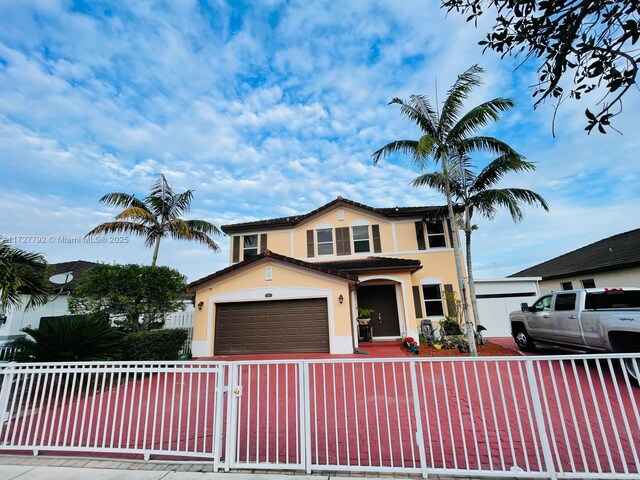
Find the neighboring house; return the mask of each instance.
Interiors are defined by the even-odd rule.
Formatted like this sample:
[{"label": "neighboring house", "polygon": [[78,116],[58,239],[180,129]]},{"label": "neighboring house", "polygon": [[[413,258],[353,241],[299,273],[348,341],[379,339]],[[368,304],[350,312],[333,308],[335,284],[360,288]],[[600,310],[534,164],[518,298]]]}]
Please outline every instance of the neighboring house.
[{"label": "neighboring house", "polygon": [[578,288],[609,287],[640,287],[640,228],[609,237],[511,275],[510,277],[541,277],[540,288],[541,293]]},{"label": "neighboring house", "polygon": [[457,291],[456,273],[451,235],[445,221],[425,222],[424,218],[432,215],[433,207],[407,207],[375,208],[339,197],[308,214],[222,226],[222,230],[230,237],[230,266],[191,283],[188,290],[196,295],[193,356],[208,356],[216,354],[308,352],[352,353],[359,334],[356,322],[357,306],[374,310],[371,320],[373,339],[396,339],[406,334],[417,339],[420,322],[426,318],[439,321],[455,307],[442,299],[445,291]]},{"label": "neighboring house", "polygon": [[29,299],[29,295],[22,295],[22,303],[19,309],[6,312],[7,320],[5,324],[0,326],[0,345],[11,340],[26,336],[20,331],[26,327],[38,328],[41,317],[65,315],[69,313],[68,306],[69,295],[75,288],[79,280],[88,269],[97,264],[93,262],[78,260],[69,262],[50,264],[52,292],[50,299],[46,304],[34,309],[26,310],[25,307]]}]

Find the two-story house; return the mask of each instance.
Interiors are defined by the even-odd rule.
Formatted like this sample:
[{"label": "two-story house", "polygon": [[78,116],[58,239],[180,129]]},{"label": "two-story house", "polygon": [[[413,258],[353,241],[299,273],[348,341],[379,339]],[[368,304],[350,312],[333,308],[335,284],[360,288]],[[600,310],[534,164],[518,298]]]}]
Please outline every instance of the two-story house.
[{"label": "two-story house", "polygon": [[196,295],[193,347],[193,356],[257,353],[309,352],[351,353],[358,342],[357,307],[374,310],[371,321],[373,340],[397,339],[403,335],[417,338],[421,319],[441,320],[455,306],[446,304],[444,291],[457,291],[456,275],[451,233],[445,220],[425,221],[433,215],[433,207],[407,207],[375,208],[340,197],[308,214],[221,226],[230,239],[230,266],[191,283],[188,290]]}]

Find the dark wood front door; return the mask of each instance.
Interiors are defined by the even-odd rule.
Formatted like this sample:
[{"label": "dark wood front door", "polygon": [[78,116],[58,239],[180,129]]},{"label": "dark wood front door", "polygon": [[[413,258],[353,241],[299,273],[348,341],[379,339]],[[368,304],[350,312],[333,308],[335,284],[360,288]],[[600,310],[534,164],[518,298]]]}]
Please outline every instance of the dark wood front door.
[{"label": "dark wood front door", "polygon": [[358,307],[365,308],[374,310],[371,320],[372,330],[373,337],[395,337],[400,336],[400,330],[395,285],[375,285],[373,286],[360,286],[357,291]]},{"label": "dark wood front door", "polygon": [[269,353],[329,352],[329,339],[327,299],[313,299],[227,303],[216,304],[216,319],[214,349],[214,355]]}]

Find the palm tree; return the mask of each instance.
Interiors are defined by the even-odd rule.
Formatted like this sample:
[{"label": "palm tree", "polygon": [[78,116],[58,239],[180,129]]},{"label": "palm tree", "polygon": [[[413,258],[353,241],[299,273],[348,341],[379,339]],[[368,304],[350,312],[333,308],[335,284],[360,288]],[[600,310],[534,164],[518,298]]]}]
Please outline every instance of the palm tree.
[{"label": "palm tree", "polygon": [[[514,100],[503,98],[496,98],[481,104],[462,114],[463,104],[473,89],[481,84],[480,75],[484,70],[475,64],[458,77],[447,93],[447,97],[443,103],[441,112],[435,110],[426,95],[413,95],[406,101],[395,97],[389,104],[400,104],[401,114],[416,124],[423,131],[419,140],[400,140],[389,143],[375,152],[372,158],[375,165],[383,158],[399,154],[411,154],[414,161],[420,169],[426,168],[430,159],[439,166],[445,181],[445,193],[447,200],[448,220],[453,233],[455,230],[455,219],[449,179],[449,171],[462,156],[475,151],[484,151],[494,155],[517,154],[510,146],[496,138],[476,135],[477,130],[500,119],[500,113],[514,107]],[[477,355],[473,324],[469,315],[465,283],[458,236],[453,234],[453,242],[455,263],[470,354]]]},{"label": "palm tree", "polygon": [[122,193],[111,193],[101,197],[100,202],[125,209],[115,217],[115,221],[103,223],[90,231],[84,238],[97,234],[114,233],[127,233],[139,235],[145,237],[145,245],[149,247],[154,246],[154,250],[151,265],[155,267],[161,239],[169,235],[175,239],[196,241],[202,243],[217,252],[221,249],[216,242],[209,237],[210,234],[220,235],[220,230],[214,225],[204,220],[185,220],[179,217],[190,210],[190,205],[193,198],[193,190],[188,190],[182,193],[175,193],[163,174],[159,174],[156,182],[152,185],[150,193],[143,201],[133,195]]},{"label": "palm tree", "polygon": [[26,251],[13,247],[4,239],[0,236],[0,307],[4,312],[10,308],[17,308],[21,306],[21,295],[26,294],[30,296],[25,308],[29,309],[46,304],[52,291],[48,273],[48,264],[40,253]]},{"label": "palm tree", "polygon": [[[465,213],[461,221],[461,227],[465,234],[466,260],[471,301],[474,319],[479,323],[479,315],[475,290],[472,264],[471,241],[472,232],[478,228],[471,222],[475,212],[486,218],[493,219],[498,208],[502,207],[508,209],[514,222],[518,222],[522,220],[524,213],[522,208],[526,205],[540,205],[545,211],[549,210],[548,205],[542,196],[530,190],[517,188],[493,188],[506,174],[535,170],[535,165],[527,161],[521,155],[513,154],[498,157],[481,170],[479,174],[474,173],[468,156],[463,157],[456,170],[451,171],[448,179],[451,193],[454,202],[454,210]],[[447,180],[441,172],[426,173],[413,180],[412,185],[417,187],[428,186],[445,194]],[[435,209],[434,215],[438,213]]]}]

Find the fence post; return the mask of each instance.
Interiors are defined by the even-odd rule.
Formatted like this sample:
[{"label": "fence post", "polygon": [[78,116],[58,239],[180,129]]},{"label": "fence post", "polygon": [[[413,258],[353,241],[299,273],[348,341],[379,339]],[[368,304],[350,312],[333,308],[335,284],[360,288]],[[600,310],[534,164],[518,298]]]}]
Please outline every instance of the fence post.
[{"label": "fence post", "polygon": [[228,395],[228,390],[225,386],[225,380],[226,368],[224,364],[221,363],[216,366],[215,399],[214,425],[213,436],[213,443],[214,462],[213,471],[217,472],[220,467],[221,458],[221,448],[224,437],[223,433],[222,424],[223,410],[225,399]]},{"label": "fence post", "polygon": [[301,419],[301,423],[303,430],[301,433],[302,448],[303,456],[303,465],[307,474],[311,474],[311,437],[310,404],[309,362],[303,361],[300,365],[302,380],[300,383],[300,401],[302,417]]},{"label": "fence post", "polygon": [[9,422],[10,418],[9,403],[11,390],[13,385],[14,373],[6,373],[7,369],[12,369],[12,366],[16,364],[14,361],[8,364],[0,367],[0,374],[2,378],[0,392],[0,426],[5,422]]},{"label": "fence post", "polygon": [[237,407],[238,399],[233,390],[237,385],[238,377],[237,373],[239,366],[234,362],[228,362],[228,385],[222,389],[228,391],[227,400],[227,413],[226,436],[226,441],[224,469],[226,473],[235,465],[235,441],[237,433]]},{"label": "fence post", "polygon": [[416,361],[410,361],[409,364],[411,384],[415,416],[416,427],[415,438],[418,448],[420,465],[422,478],[428,479],[426,454],[424,440],[419,397],[418,392],[418,384],[416,370]]},{"label": "fence post", "polygon": [[526,359],[525,364],[530,391],[534,412],[537,427],[540,438],[540,443],[547,472],[551,480],[557,480],[557,475],[553,462],[552,453],[547,434],[546,425],[543,413],[540,394],[539,392],[532,359]]}]

